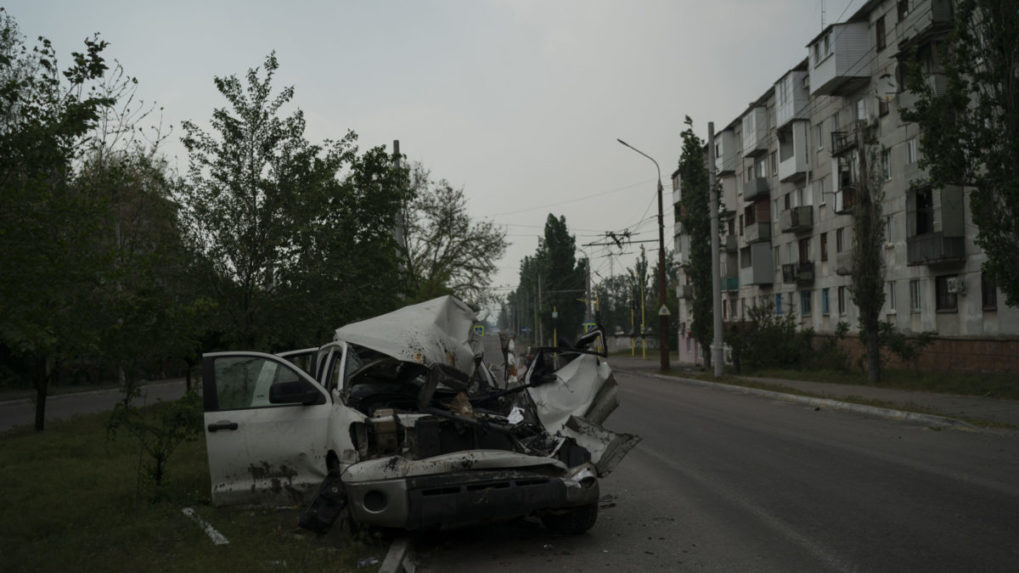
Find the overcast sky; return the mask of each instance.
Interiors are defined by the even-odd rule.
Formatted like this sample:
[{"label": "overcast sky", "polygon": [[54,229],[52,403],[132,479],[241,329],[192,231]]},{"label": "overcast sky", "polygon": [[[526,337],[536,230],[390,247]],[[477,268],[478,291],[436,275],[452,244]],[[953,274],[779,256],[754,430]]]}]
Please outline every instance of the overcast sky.
[{"label": "overcast sky", "polygon": [[[666,190],[666,244],[672,248],[670,176],[679,158],[684,115],[692,116],[699,136],[706,137],[708,120],[721,129],[806,55],[806,43],[826,24],[847,19],[865,0],[585,0],[309,1],[72,1],[14,0],[3,3],[26,37],[47,36],[66,63],[85,37],[97,32],[110,44],[106,54],[139,80],[139,97],[164,106],[164,122],[176,127],[166,152],[185,166],[178,125],[186,118],[205,125],[214,108],[226,104],[213,85],[214,76],[241,75],[275,49],[280,63],[276,86],[294,85],[294,104],[306,113],[310,141],[341,137],[349,128],[359,133],[361,148],[401,141],[401,152],[467,192],[471,215],[504,225],[511,243],[494,282],[505,291],[516,285],[520,258],[533,253],[548,213],[564,216],[578,243],[602,242],[603,232],[629,229],[636,239],[657,239],[654,164],[615,142],[619,137],[658,160]],[[585,247],[600,277],[632,264],[632,254],[610,264],[607,247]],[[656,244],[648,244],[649,258],[656,257]]]}]

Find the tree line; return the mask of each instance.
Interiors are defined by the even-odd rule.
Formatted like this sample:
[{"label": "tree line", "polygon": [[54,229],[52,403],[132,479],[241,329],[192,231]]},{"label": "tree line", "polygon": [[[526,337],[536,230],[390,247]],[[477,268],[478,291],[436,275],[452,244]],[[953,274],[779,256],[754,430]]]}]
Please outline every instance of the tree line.
[{"label": "tree line", "polygon": [[63,65],[49,40],[27,43],[13,17],[0,7],[0,364],[0,387],[35,387],[37,407],[36,429],[43,429],[46,396],[51,383],[119,381],[129,398],[141,379],[187,372],[188,376],[204,351],[227,349],[281,350],[322,344],[341,325],[446,293],[481,301],[506,244],[504,232],[490,223],[469,218],[464,192],[382,147],[359,149],[354,131],[315,144],[305,137],[306,120],[300,108],[290,114],[295,88],[274,89],[273,80],[280,64],[273,53],[245,74],[213,78],[226,104],[213,110],[207,128],[196,121],[183,122],[181,140],[187,152],[187,167],[179,174],[165,161],[159,146],[171,135],[161,126],[160,109],[137,98],[137,80],[106,59],[108,44],[95,35]]}]

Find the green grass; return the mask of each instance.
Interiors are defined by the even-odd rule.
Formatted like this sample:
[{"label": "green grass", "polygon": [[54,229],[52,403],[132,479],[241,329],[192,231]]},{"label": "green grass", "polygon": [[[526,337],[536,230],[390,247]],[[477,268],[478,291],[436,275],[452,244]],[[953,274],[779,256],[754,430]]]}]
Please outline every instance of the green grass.
[{"label": "green grass", "polygon": [[[204,439],[182,445],[170,460],[166,482],[162,489],[138,481],[139,452],[137,443],[125,432],[108,442],[105,430],[106,415],[98,414],[50,424],[45,432],[37,434],[27,427],[0,434],[0,561],[0,572],[73,571],[355,571],[357,559],[372,555],[381,560],[387,548],[374,541],[351,541],[339,525],[322,538],[296,528],[296,510],[213,508],[209,503],[209,481]],[[182,507],[190,507],[229,539],[230,545],[215,546],[198,526],[181,513]]]},{"label": "green grass", "polygon": [[[875,386],[886,388],[977,396],[996,398],[1019,399],[1019,384],[1014,376],[1001,374],[979,374],[944,372],[916,372],[912,370],[886,369],[882,371],[882,381]],[[749,375],[763,377],[780,378],[842,384],[870,385],[865,374],[858,371],[845,371],[770,369],[755,372]]]},{"label": "green grass", "polygon": [[[701,370],[692,372],[674,372],[673,376],[758,389],[813,398],[833,398],[822,393],[806,391],[790,386],[782,385],[780,380],[773,383],[727,373],[716,379],[711,372]],[[819,371],[798,371],[770,370],[765,372],[755,372],[753,376],[851,384],[859,384],[866,385],[866,377],[859,381],[855,378],[843,378],[852,375],[842,372],[832,372],[833,376],[815,376]],[[851,395],[838,397],[839,401],[912,412],[937,415],[945,415],[940,412],[936,412],[911,403],[891,402]],[[995,421],[967,417],[951,416],[977,427],[1017,430],[1019,426]],[[800,373],[799,377],[791,376],[788,372]],[[896,387],[882,383],[882,387]],[[924,388],[908,388],[918,390]]]}]

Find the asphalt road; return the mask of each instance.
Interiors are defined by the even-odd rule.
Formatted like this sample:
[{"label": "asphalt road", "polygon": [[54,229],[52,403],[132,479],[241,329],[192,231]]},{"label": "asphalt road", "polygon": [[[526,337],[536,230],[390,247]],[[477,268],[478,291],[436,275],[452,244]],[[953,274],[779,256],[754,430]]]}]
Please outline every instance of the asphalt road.
[{"label": "asphalt road", "polygon": [[[110,411],[123,395],[119,389],[111,389],[53,395],[48,397],[46,404],[46,423],[70,418],[74,416],[98,412]],[[35,416],[35,403],[31,400],[23,399],[0,403],[0,432],[14,427],[34,424]],[[184,379],[177,379],[148,384],[141,388],[141,394],[133,403],[137,405],[151,404],[158,400],[174,400],[184,395],[185,389]]]},{"label": "asphalt road", "polygon": [[623,403],[605,424],[612,429],[640,434],[644,440],[600,486],[604,501],[597,525],[586,534],[572,537],[551,536],[536,522],[529,521],[429,535],[416,540],[417,562],[427,571],[1015,571],[1019,554],[1019,433],[939,431],[928,428],[617,372]]}]

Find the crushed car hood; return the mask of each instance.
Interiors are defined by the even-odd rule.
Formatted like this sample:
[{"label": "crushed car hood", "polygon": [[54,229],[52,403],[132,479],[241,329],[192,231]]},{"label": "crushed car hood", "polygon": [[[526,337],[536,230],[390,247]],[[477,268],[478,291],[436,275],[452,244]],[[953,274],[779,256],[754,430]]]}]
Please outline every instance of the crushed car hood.
[{"label": "crushed car hood", "polygon": [[472,347],[472,328],[475,322],[475,313],[467,304],[452,296],[443,296],[372,318],[346,325],[336,330],[334,339],[365,347],[404,361],[419,363],[428,366],[440,364],[451,366],[470,375],[474,369],[474,351]]}]

